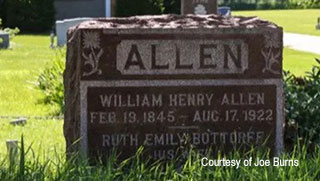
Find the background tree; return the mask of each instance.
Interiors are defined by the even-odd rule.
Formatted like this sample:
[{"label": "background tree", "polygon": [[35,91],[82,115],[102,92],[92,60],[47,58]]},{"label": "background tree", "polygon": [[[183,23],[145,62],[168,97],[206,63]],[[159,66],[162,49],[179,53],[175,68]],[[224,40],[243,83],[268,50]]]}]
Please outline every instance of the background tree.
[{"label": "background tree", "polygon": [[55,21],[55,13],[54,0],[5,0],[0,12],[1,12],[3,20],[4,27],[18,27],[21,31],[28,32],[42,32],[50,30],[53,26]]},{"label": "background tree", "polygon": [[163,7],[163,0],[117,0],[116,15],[116,16],[121,17],[125,17],[137,15],[151,15],[162,14],[164,8]]},{"label": "background tree", "polygon": [[180,12],[181,5],[180,2],[181,4],[181,0],[164,0],[163,4],[164,6],[164,13],[167,14],[180,14],[181,10]]}]

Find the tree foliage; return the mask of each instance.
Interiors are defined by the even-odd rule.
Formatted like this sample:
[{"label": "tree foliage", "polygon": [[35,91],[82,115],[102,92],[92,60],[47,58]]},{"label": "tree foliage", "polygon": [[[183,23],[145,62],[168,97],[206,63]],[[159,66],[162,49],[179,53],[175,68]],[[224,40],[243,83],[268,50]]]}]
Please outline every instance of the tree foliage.
[{"label": "tree foliage", "polygon": [[116,16],[121,17],[125,17],[137,15],[152,15],[161,14],[163,11],[163,0],[117,0],[116,12]]},{"label": "tree foliage", "polygon": [[17,27],[25,32],[42,32],[50,30],[54,24],[55,20],[55,15],[54,0],[6,0],[2,3],[1,12],[0,16],[3,16],[4,22],[5,27]]}]

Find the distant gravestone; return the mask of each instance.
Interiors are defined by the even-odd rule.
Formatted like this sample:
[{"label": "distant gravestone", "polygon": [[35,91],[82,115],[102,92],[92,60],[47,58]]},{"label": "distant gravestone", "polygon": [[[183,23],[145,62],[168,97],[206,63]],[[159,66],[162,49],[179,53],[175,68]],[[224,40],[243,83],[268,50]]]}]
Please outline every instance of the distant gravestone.
[{"label": "distant gravestone", "polygon": [[18,160],[18,140],[6,140],[6,144],[7,148],[8,156],[10,166],[16,165]]},{"label": "distant gravestone", "polygon": [[[218,17],[214,15],[200,17],[193,15],[183,16],[163,15],[161,16],[145,16],[120,19],[101,19],[84,22],[68,31],[68,50],[66,70],[64,79],[65,85],[66,106],[64,130],[69,153],[77,151],[92,159],[102,155],[107,156],[114,148],[121,152],[120,158],[126,158],[133,155],[140,146],[145,146],[146,154],[155,159],[170,159],[182,153],[190,144],[203,153],[211,149],[231,150],[235,147],[261,146],[266,140],[266,145],[278,153],[283,149],[284,102],[282,73],[282,29],[274,24],[254,18],[235,17],[231,18]],[[80,144],[74,144],[80,138]]]},{"label": "distant gravestone", "polygon": [[9,48],[10,44],[10,42],[9,33],[1,31],[0,32],[0,49],[2,48],[6,49]]},{"label": "distant gravestone", "polygon": [[22,117],[17,119],[16,119],[12,121],[10,121],[10,124],[16,126],[16,125],[20,125],[24,126],[27,122],[27,119]]},{"label": "distant gravestone", "polygon": [[320,17],[319,17],[317,22],[316,29],[320,30]]},{"label": "distant gravestone", "polygon": [[89,18],[83,17],[85,18],[78,18],[68,19],[56,21],[56,26],[57,44],[58,46],[62,46],[66,45],[67,37],[67,32],[69,28],[78,24],[85,21],[90,20],[93,18]]},{"label": "distant gravestone", "polygon": [[181,14],[185,15],[186,14],[207,15],[205,14],[217,14],[217,0],[182,0],[181,3]]}]

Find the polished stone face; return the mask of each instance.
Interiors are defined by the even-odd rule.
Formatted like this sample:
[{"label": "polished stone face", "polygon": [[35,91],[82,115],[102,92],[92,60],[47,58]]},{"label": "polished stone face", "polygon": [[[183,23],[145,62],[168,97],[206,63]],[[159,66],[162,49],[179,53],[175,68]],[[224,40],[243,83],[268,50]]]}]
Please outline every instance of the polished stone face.
[{"label": "polished stone face", "polygon": [[136,83],[132,81],[125,81],[123,85],[111,81],[83,83],[86,96],[84,105],[87,109],[82,111],[86,113],[83,121],[87,123],[88,153],[92,158],[98,153],[107,153],[116,147],[124,151],[127,156],[135,152],[143,144],[153,159],[173,159],[177,148],[192,145],[199,150],[204,151],[210,148],[223,147],[230,150],[234,146],[260,145],[268,138],[268,146],[272,147],[276,140],[276,135],[277,105],[277,87],[272,84],[280,83],[276,81],[265,84],[261,83],[255,84],[241,81],[237,82],[221,81],[216,82],[196,80],[174,81],[170,83],[165,80],[140,81]]},{"label": "polished stone face", "polygon": [[181,0],[181,14],[191,14],[202,15],[213,14],[217,14],[217,0]]},{"label": "polished stone face", "polygon": [[117,48],[117,69],[123,74],[131,75],[144,74],[194,74],[212,74],[227,73],[242,74],[248,67],[248,48],[246,43],[242,40],[235,40],[231,39],[217,40],[214,39],[208,40],[195,39],[197,40],[123,40]]},{"label": "polished stone face", "polygon": [[[228,151],[234,148],[248,149],[252,146],[260,146],[264,143],[278,153],[282,148],[283,135],[284,107],[282,79],[282,29],[273,24],[254,18],[237,17],[229,19],[213,16],[198,16],[190,15],[185,17],[164,15],[153,17],[139,17],[124,19],[101,20],[85,22],[69,31],[67,68],[65,74],[66,101],[65,134],[69,151],[80,151],[90,158],[108,155],[114,148],[121,152],[120,158],[126,158],[134,154],[141,145],[145,147],[146,155],[153,159],[170,159],[187,151],[191,145],[201,152],[223,150]],[[72,142],[81,138],[80,144],[73,147]]]}]

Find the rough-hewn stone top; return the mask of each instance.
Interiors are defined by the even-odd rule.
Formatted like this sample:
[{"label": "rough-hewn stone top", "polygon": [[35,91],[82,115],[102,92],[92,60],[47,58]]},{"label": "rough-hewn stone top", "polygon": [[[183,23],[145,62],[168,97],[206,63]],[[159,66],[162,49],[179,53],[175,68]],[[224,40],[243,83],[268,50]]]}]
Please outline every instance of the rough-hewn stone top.
[{"label": "rough-hewn stone top", "polygon": [[91,29],[136,29],[140,28],[147,29],[174,29],[179,28],[184,29],[205,28],[203,29],[222,28],[234,28],[238,27],[245,28],[263,28],[265,27],[278,29],[280,27],[268,21],[262,20],[257,17],[243,17],[239,16],[227,17],[223,17],[212,14],[210,15],[187,15],[183,16],[179,15],[169,15],[147,16],[137,16],[126,18],[111,18],[107,19],[103,18],[93,19],[94,20],[84,22],[78,25],[77,28]]}]

